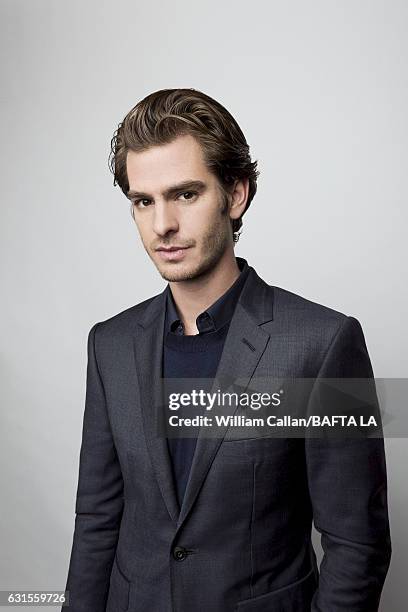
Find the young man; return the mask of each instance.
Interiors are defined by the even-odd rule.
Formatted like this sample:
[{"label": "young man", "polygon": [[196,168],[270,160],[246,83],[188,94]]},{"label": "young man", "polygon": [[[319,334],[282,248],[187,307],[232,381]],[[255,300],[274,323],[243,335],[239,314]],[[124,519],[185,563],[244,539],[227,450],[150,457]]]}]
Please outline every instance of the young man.
[{"label": "young man", "polygon": [[[145,249],[161,276],[168,282],[163,292],[91,327],[88,340],[87,388],[76,507],[76,520],[67,586],[71,612],[341,612],[376,611],[391,556],[383,437],[360,438],[234,437],[225,425],[213,438],[201,427],[197,436],[168,438],[158,434],[161,405],[161,380],[175,378],[239,378],[242,388],[257,377],[322,378],[373,378],[372,369],[360,323],[354,318],[267,283],[234,250],[243,217],[256,192],[257,171],[243,133],[230,113],[216,101],[194,89],[171,89],[151,93],[128,113],[112,139],[111,170],[132,206],[132,214]],[[311,539],[312,519],[322,538],[324,555],[319,574]]]}]

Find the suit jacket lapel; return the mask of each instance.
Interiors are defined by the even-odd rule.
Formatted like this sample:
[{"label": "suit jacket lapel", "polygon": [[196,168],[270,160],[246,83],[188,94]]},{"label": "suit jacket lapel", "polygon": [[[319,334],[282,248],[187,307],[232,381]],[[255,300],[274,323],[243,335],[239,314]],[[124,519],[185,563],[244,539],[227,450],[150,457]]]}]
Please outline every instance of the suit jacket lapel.
[{"label": "suit jacket lapel", "polygon": [[180,509],[177,497],[167,439],[159,434],[160,413],[163,409],[164,401],[162,383],[162,360],[166,297],[166,289],[149,303],[139,324],[143,329],[139,328],[133,339],[135,355],[140,392],[141,408],[146,440],[158,484],[168,511],[173,521],[177,522]]}]

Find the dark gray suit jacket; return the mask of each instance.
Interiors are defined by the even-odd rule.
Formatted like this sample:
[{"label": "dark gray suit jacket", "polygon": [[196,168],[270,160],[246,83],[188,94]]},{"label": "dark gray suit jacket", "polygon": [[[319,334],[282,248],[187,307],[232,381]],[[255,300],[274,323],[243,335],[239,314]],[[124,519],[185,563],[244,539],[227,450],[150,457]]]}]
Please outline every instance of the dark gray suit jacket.
[{"label": "dark gray suit jacket", "polygon": [[[166,438],[156,436],[158,414],[165,304],[165,291],[92,327],[88,340],[87,386],[76,507],[76,520],[67,584],[71,612],[370,612],[376,611],[391,555],[387,502],[386,464],[382,437],[359,439],[290,438],[234,439],[229,436],[210,438],[200,434],[182,507],[178,507]],[[269,286],[251,269],[232,319],[217,374],[249,383],[253,377],[298,377],[302,378],[373,377],[362,328],[357,320],[278,287]],[[311,521],[322,535],[324,557],[319,573],[311,540]]]}]

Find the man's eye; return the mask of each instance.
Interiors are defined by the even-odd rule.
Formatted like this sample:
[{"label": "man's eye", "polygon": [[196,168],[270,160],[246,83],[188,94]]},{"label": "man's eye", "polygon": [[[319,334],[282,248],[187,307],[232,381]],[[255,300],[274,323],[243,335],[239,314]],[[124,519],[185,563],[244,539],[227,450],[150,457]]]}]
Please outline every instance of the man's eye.
[{"label": "man's eye", "polygon": [[135,199],[133,203],[136,207],[140,208],[144,208],[148,206],[151,202],[150,200],[142,198],[142,199],[136,200]]},{"label": "man's eye", "polygon": [[194,198],[197,194],[196,192],[191,191],[188,191],[180,193],[178,197],[182,195],[185,200],[190,200]]}]

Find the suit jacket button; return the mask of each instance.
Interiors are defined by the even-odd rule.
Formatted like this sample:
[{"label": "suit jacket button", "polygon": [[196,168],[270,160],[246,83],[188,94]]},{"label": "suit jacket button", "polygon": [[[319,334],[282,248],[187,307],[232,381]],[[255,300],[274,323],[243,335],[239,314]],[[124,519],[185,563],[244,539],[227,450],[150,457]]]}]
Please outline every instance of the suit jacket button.
[{"label": "suit jacket button", "polygon": [[188,554],[187,550],[183,547],[179,546],[176,546],[173,550],[173,555],[174,559],[178,561],[184,561]]}]

